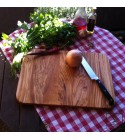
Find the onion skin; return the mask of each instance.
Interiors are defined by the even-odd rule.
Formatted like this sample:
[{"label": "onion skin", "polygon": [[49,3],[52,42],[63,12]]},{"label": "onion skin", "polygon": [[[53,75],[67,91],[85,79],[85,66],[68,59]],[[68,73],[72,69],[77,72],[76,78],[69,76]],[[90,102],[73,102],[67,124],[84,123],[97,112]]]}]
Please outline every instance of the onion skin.
[{"label": "onion skin", "polygon": [[66,63],[71,67],[79,67],[81,64],[82,59],[82,55],[81,51],[77,50],[72,50],[68,52],[65,59]]}]

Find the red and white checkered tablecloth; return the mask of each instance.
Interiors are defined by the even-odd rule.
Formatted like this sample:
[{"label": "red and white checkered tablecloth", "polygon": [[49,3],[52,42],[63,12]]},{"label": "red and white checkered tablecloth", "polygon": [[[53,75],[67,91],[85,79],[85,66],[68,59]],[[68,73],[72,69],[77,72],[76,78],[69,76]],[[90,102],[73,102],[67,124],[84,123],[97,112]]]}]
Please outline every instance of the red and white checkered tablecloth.
[{"label": "red and white checkered tablecloth", "polygon": [[[115,37],[108,31],[104,29],[95,26],[95,30],[94,34],[86,39],[76,40],[75,44],[71,47],[71,49],[76,48],[82,51],[83,52],[87,51],[88,52],[93,52],[102,53],[108,56],[110,62],[113,81],[114,89],[115,89],[116,101],[114,108],[110,110],[102,109],[96,110],[98,109],[81,108],[61,107],[37,106],[36,105],[36,110],[38,113],[41,119],[44,123],[46,126],[48,131],[52,132],[53,131],[61,131],[65,132],[69,131],[72,132],[77,131],[77,132],[81,131],[98,132],[106,132],[111,130],[117,127],[124,122],[125,122],[125,46]],[[10,63],[11,65],[12,61],[12,55],[13,51],[11,46],[5,47],[2,46],[3,41],[1,41],[0,46],[7,59]],[[10,36],[14,39],[16,34],[23,32],[23,30],[15,30],[17,31],[13,32]],[[90,48],[89,45],[89,40],[91,40],[94,44],[94,48]]]}]

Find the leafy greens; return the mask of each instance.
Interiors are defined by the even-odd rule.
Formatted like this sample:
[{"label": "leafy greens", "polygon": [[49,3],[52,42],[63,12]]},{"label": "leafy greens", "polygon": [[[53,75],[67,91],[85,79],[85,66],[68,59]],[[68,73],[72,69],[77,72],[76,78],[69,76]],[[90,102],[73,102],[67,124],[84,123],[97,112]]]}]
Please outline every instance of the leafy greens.
[{"label": "leafy greens", "polygon": [[[41,45],[39,44],[43,43],[45,44],[45,48],[46,50],[51,49],[53,49],[55,46],[59,48],[59,49],[63,49],[63,46],[67,47],[72,44],[74,43],[74,39],[76,36],[77,35],[75,27],[71,24],[69,23],[65,23],[59,20],[58,15],[54,15],[56,14],[51,12],[51,13],[48,14],[46,13],[40,13],[36,11],[30,15],[30,19],[33,24],[30,27],[26,22],[22,23],[21,21],[18,21],[18,27],[24,29],[24,32],[19,35],[16,36],[18,37],[14,40],[12,40],[9,36],[4,33],[2,34],[2,38],[5,42],[4,46],[9,45],[13,47],[14,51],[13,57],[15,58],[17,55],[21,53],[21,54],[23,53],[22,57],[35,47],[37,45]],[[13,75],[20,71],[21,61],[17,61],[14,59],[12,66],[12,69]]]}]

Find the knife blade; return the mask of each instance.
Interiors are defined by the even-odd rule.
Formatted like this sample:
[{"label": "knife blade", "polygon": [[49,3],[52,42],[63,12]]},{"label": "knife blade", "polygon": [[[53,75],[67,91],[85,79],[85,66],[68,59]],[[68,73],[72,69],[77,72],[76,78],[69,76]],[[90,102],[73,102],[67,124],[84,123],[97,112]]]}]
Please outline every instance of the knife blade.
[{"label": "knife blade", "polygon": [[107,99],[109,103],[110,106],[113,106],[114,104],[114,100],[104,85],[97,75],[95,73],[84,57],[82,57],[82,62],[81,63],[84,68],[91,79],[96,81],[99,87],[103,94]]}]

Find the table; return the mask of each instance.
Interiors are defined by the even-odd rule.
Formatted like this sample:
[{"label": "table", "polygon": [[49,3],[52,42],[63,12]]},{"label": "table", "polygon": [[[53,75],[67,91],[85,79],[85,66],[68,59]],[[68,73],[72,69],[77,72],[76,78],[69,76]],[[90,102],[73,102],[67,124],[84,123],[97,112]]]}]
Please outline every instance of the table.
[{"label": "table", "polygon": [[[78,109],[68,108],[53,107],[43,106],[45,107],[39,106],[35,106],[36,110],[40,117],[43,123],[45,124],[48,131],[78,131],[101,132],[105,132],[110,131],[116,128],[125,122],[125,93],[124,95],[125,87],[125,56],[124,58],[125,50],[125,46],[107,30],[100,28],[96,26],[94,34],[86,39],[80,39],[76,40],[75,44],[71,46],[71,49],[77,48],[82,51],[94,52],[103,53],[108,56],[111,65],[111,69],[114,87],[115,89],[116,98],[116,102],[115,107],[111,110],[107,110],[105,109],[99,110],[83,108],[76,108]],[[1,43],[1,47],[6,57],[11,64],[12,61],[12,51],[11,47],[5,48],[3,48]],[[14,38],[16,33],[21,33],[22,31],[23,30],[18,30],[11,34],[12,38]],[[23,118],[25,120],[31,119],[30,115],[27,112],[29,118],[26,118],[24,114]],[[90,48],[89,45],[90,42],[93,42],[94,46],[93,48]],[[13,107],[17,107],[20,104],[16,103]],[[22,105],[20,106],[24,106],[24,111],[27,107],[26,105]],[[8,81],[9,83],[12,81]]]},{"label": "table", "polygon": [[0,48],[0,131],[4,131],[3,130],[8,132],[12,131],[17,132],[19,131],[24,132],[45,132],[47,131],[39,116],[36,111],[35,112],[34,106],[28,105],[19,104],[16,99],[16,91],[18,80],[18,79],[11,76],[10,71],[10,62],[9,64]]}]

